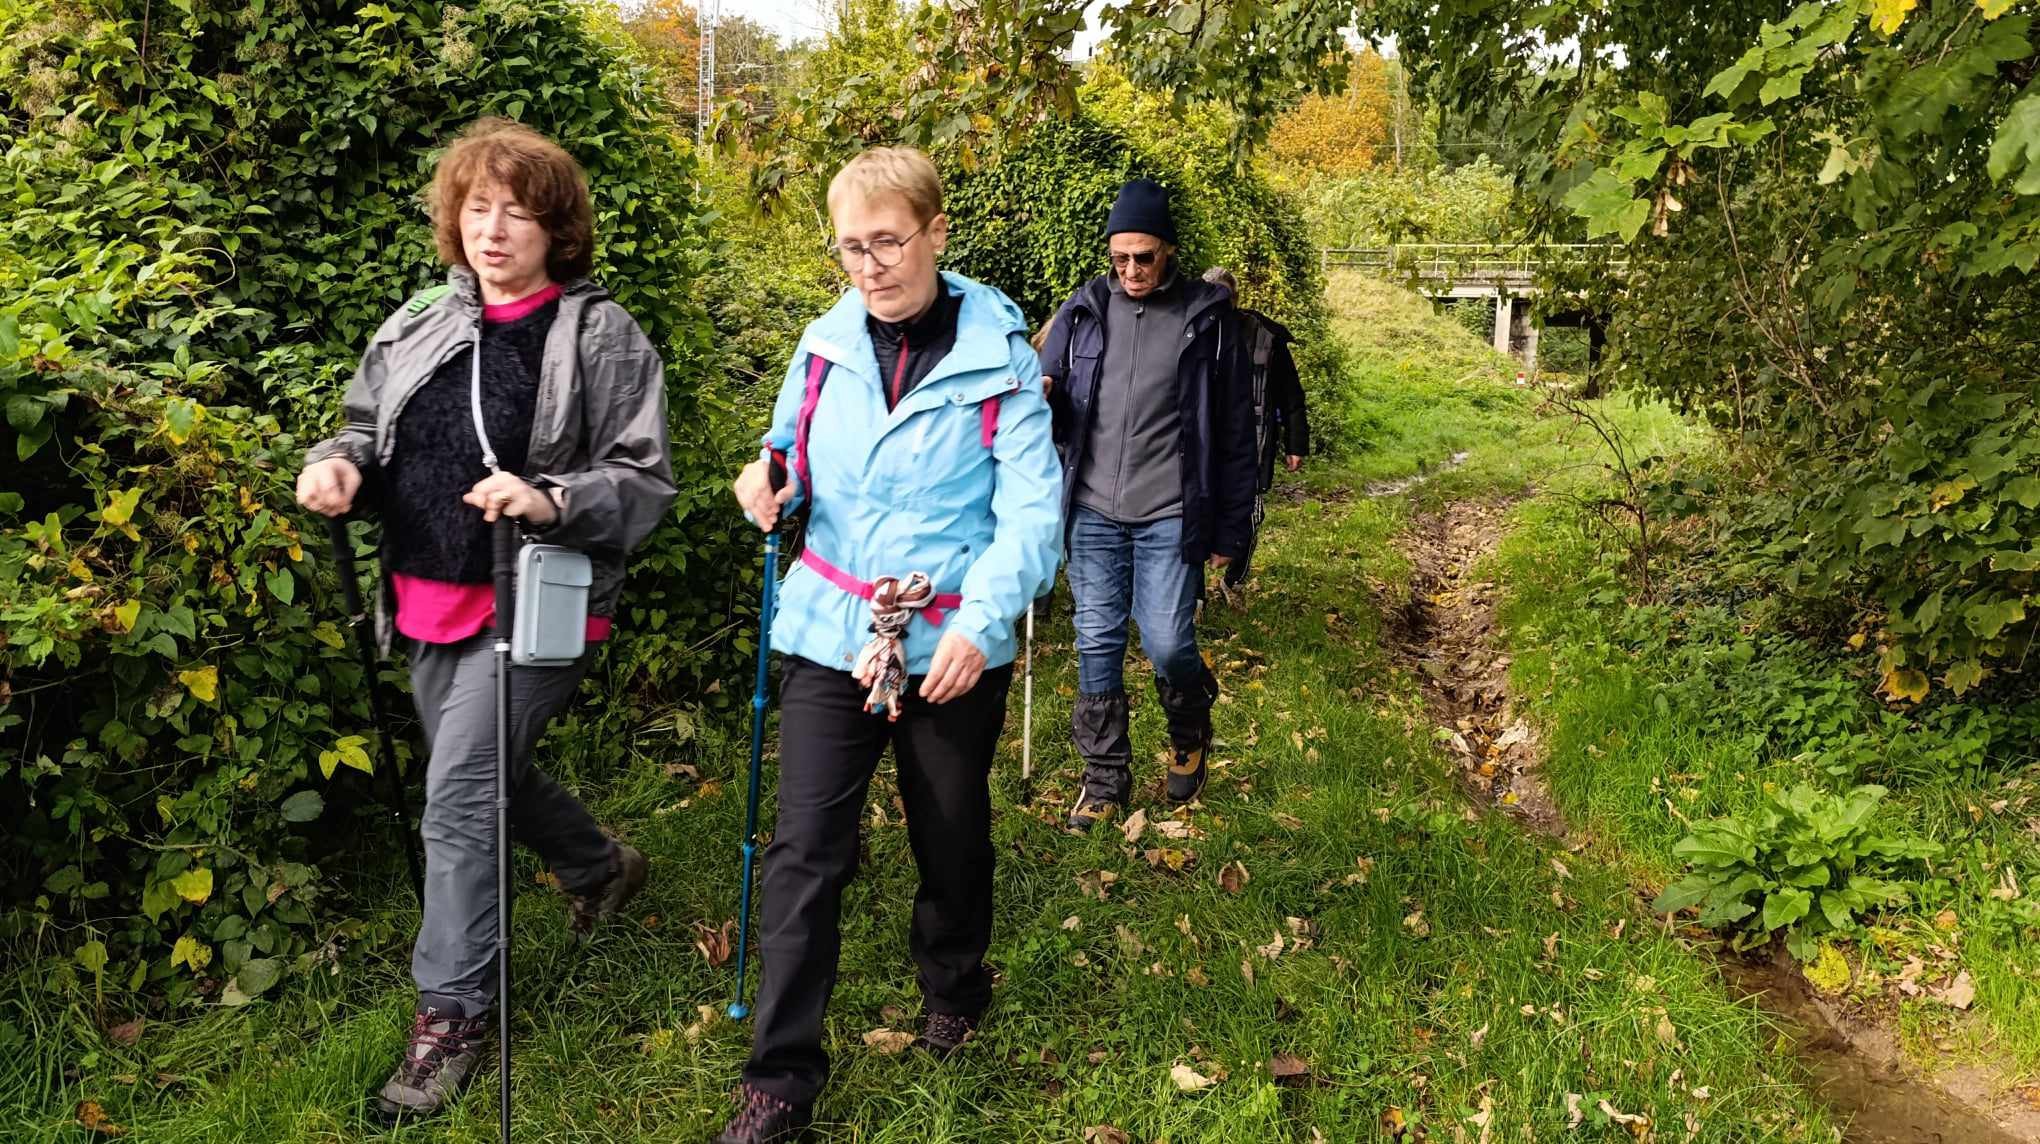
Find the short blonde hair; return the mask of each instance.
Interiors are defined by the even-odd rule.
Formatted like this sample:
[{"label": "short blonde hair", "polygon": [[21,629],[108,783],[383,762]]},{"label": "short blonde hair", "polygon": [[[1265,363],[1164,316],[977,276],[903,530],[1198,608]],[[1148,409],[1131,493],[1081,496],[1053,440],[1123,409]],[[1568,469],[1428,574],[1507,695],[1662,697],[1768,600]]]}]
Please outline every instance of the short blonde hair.
[{"label": "short blonde hair", "polygon": [[943,195],[937,170],[927,155],[916,149],[904,147],[877,147],[861,152],[844,165],[833,178],[827,191],[827,203],[832,216],[851,201],[865,202],[888,195],[900,195],[922,224],[930,222],[943,211]]}]

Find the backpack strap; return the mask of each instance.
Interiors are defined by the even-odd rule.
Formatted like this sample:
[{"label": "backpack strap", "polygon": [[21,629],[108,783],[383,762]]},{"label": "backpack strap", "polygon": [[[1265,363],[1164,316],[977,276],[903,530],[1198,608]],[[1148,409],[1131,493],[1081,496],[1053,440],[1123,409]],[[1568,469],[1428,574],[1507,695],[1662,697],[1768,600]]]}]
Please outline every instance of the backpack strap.
[{"label": "backpack strap", "polygon": [[811,353],[808,362],[804,397],[797,419],[793,462],[801,487],[801,494],[812,502],[813,495],[808,458],[808,449],[813,419],[821,396],[823,383],[830,366],[829,361],[818,354]]}]

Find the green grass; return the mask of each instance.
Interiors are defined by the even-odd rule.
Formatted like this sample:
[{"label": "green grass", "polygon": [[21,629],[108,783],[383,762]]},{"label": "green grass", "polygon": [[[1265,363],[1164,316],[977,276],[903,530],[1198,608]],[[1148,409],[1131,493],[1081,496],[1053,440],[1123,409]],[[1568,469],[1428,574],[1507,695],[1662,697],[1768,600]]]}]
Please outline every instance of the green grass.
[{"label": "green grass", "polygon": [[[1369,1140],[1392,1108],[1443,1141],[1488,1109],[1495,1140],[1627,1139],[1622,1129],[1594,1124],[1569,1134],[1565,1093],[1651,1117],[1663,1138],[1681,1138],[1690,1113],[1707,1141],[1826,1140],[1828,1124],[1772,1050],[1773,1033],[1750,1007],[1729,1000],[1710,964],[1647,923],[1624,862],[1562,853],[1499,816],[1472,812],[1431,742],[1421,698],[1382,653],[1382,610],[1406,575],[1392,543],[1410,508],[1405,499],[1356,496],[1363,482],[1409,475],[1424,456],[1471,450],[1470,462],[1419,495],[1512,491],[1580,458],[1463,332],[1447,338],[1393,292],[1375,291],[1421,327],[1390,349],[1360,343],[1353,409],[1376,426],[1356,456],[1310,473],[1304,497],[1275,497],[1250,608],[1208,610],[1205,642],[1223,685],[1216,770],[1192,840],[1141,843],[1196,852],[1183,873],[1152,865],[1114,830],[1079,840],[1057,829],[1078,772],[1065,730],[1075,673],[1066,620],[1045,628],[1038,657],[1037,803],[1018,806],[1017,745],[1009,740],[995,776],[1000,863],[993,961],[1002,977],[982,1038],[947,1066],[866,1049],[865,1031],[910,1020],[918,1007],[905,938],[914,877],[904,831],[884,790],[885,822],[866,826],[867,860],[846,901],[843,970],[828,1028],[837,1070],[819,1110],[826,1140],[1080,1140],[1086,1126],[1115,1125],[1143,1141]],[[733,916],[742,746],[713,735],[581,782],[599,814],[655,860],[647,893],[585,953],[568,944],[559,899],[525,874],[516,930],[518,1136],[527,1141],[705,1140],[728,1112],[747,1029],[713,1017],[730,998],[730,967],[710,967],[692,946],[692,926]],[[30,969],[14,974],[1,1013],[29,1039],[29,1050],[0,1055],[0,1138],[84,1140],[72,1121],[79,1100],[95,1100],[139,1142],[364,1140],[363,1101],[392,1063],[407,1017],[408,892],[389,883],[337,967],[292,977],[271,999],[242,1010],[196,1009],[154,1020],[131,1049],[107,1041],[86,987]],[[445,1120],[388,1136],[393,1141],[480,1141],[492,1138],[493,1088],[488,1078]],[[1160,713],[1145,694],[1135,701],[1140,803],[1158,820]],[[1275,1051],[1309,1062],[1312,1084],[1277,1087],[1266,1069]],[[1176,1092],[1169,1070],[1180,1063],[1225,1079],[1199,1095]],[[1251,876],[1237,895],[1220,888],[1217,873],[1237,860]],[[708,786],[665,774],[666,760],[700,766]],[[1082,887],[1098,870],[1118,875],[1103,901]],[[1361,343],[1381,314],[1348,318],[1347,336]],[[108,1018],[130,1016],[132,998],[113,996]],[[1465,377],[1459,363],[1485,361],[1489,375]]]},{"label": "green grass", "polygon": [[[1595,853],[1630,870],[1637,884],[1654,889],[1684,873],[1672,850],[1691,820],[1752,811],[1771,790],[1804,782],[1831,790],[1875,780],[1893,791],[1880,813],[1949,848],[1910,906],[1877,918],[1869,940],[1848,947],[1857,998],[1879,1008],[1895,1004],[1906,1042],[1924,1064],[1942,1055],[1982,1059],[2029,1076],[2040,1062],[2040,908],[1992,896],[2009,866],[2023,887],[2040,872],[2040,819],[2028,802],[2040,779],[2031,762],[2029,722],[2008,722],[1965,748],[1948,729],[1968,726],[1960,706],[1917,720],[1885,714],[1873,698],[1873,657],[1811,647],[1785,631],[1778,612],[1762,606],[1729,613],[1696,603],[1656,613],[1634,612],[1615,589],[1600,548],[1583,537],[1563,505],[1537,501],[1525,507],[1490,572],[1508,591],[1500,615],[1514,658],[1514,689],[1546,730],[1550,784],[1572,822],[1596,841]],[[1913,955],[1933,966],[1930,983],[1967,968],[1978,986],[1975,1022],[1929,1000],[1902,998],[1890,983]],[[1826,768],[1846,760],[1861,771],[1836,775]],[[1674,645],[1685,645],[1697,658],[1674,660]]]}]

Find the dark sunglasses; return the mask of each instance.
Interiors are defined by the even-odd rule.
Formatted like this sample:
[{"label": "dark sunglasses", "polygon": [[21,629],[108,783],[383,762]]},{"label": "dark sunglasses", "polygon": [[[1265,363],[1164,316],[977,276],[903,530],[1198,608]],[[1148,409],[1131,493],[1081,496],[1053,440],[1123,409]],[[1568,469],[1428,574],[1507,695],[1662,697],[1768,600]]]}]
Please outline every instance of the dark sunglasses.
[{"label": "dark sunglasses", "polygon": [[1130,264],[1145,268],[1153,266],[1159,256],[1159,251],[1147,250],[1130,254],[1114,252],[1110,254],[1110,261],[1115,269],[1124,269]]}]

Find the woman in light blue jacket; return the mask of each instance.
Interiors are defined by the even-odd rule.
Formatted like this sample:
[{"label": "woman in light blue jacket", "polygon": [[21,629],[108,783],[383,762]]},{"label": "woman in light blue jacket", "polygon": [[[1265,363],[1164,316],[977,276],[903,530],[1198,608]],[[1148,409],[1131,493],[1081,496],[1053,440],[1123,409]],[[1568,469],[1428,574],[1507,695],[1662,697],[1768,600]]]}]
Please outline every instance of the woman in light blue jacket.
[{"label": "woman in light blue jacket", "polygon": [[783,586],[770,644],[784,656],[777,821],[765,859],[760,947],[763,967],[741,1109],[718,1139],[726,1144],[766,1144],[798,1137],[827,1076],[822,1019],[838,968],[840,895],[855,870],[866,789],[882,753],[892,746],[921,884],[914,902],[910,943],[927,1009],[917,1046],[945,1057],[970,1038],[991,996],[984,962],[992,921],[989,771],[1004,719],[1015,651],[1014,622],[1054,578],[1060,545],[1060,473],[1037,361],[1020,311],[1000,290],[936,269],[948,230],[935,168],[919,151],[884,148],[864,152],[839,171],[828,192],[837,255],[856,288],[807,328],[783,383],[761,457],[741,473],[734,488],[750,519],[769,531],[788,510],[809,511],[803,555]]}]

